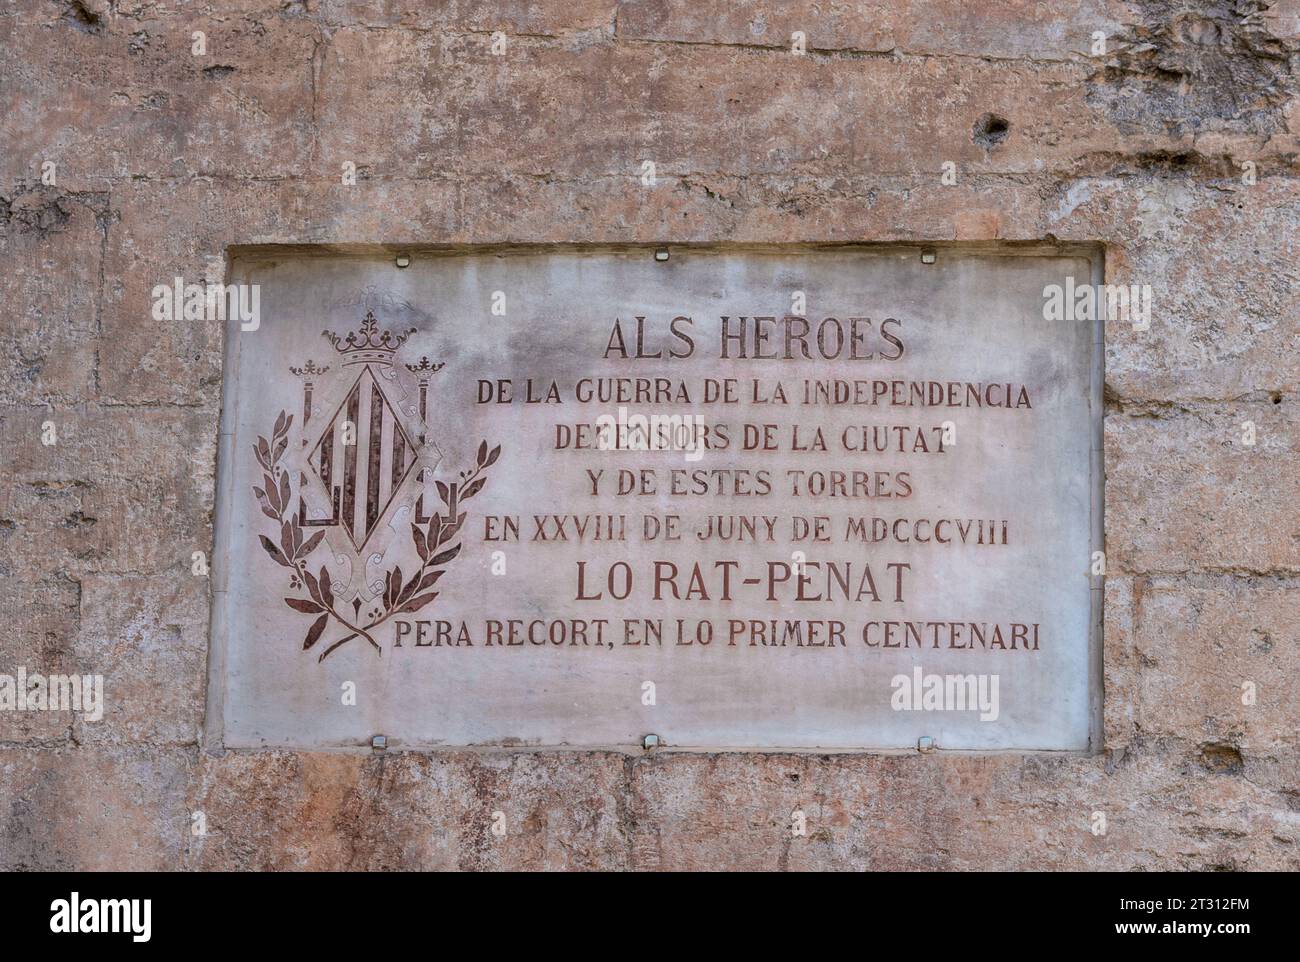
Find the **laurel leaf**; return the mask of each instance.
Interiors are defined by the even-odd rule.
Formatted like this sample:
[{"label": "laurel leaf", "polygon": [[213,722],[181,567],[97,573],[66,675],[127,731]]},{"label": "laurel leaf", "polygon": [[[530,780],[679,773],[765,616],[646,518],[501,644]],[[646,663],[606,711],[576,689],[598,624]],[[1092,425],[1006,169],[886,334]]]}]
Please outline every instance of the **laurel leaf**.
[{"label": "laurel leaf", "polygon": [[418,570],[402,589],[396,599],[396,603],[400,604],[412,597],[417,590],[421,579],[421,575]]},{"label": "laurel leaf", "polygon": [[391,609],[395,602],[397,593],[401,586],[401,570],[399,565],[387,574],[386,588],[384,598],[384,608]]},{"label": "laurel leaf", "polygon": [[299,558],[304,558],[310,555],[318,546],[324,537],[325,531],[321,530],[310,537],[301,548],[296,556]]},{"label": "laurel leaf", "polygon": [[479,477],[469,485],[469,487],[461,494],[461,500],[466,500],[472,497],[482,489],[486,482],[486,478]]},{"label": "laurel leaf", "polygon": [[449,549],[436,555],[430,560],[430,564],[434,566],[446,563],[456,557],[460,550],[461,546],[459,543]]},{"label": "laurel leaf", "polygon": [[392,574],[392,600],[390,603],[390,607],[395,604],[403,584],[402,573],[400,565],[394,567]]},{"label": "laurel leaf", "polygon": [[445,569],[438,569],[427,573],[421,581],[416,591],[423,591],[437,582],[441,576],[445,573]]},{"label": "laurel leaf", "polygon": [[484,466],[487,467],[495,463],[499,457],[501,452],[501,446],[497,445],[490,453],[486,461]]},{"label": "laurel leaf", "polygon": [[334,601],[330,576],[327,567],[323,565],[321,569],[318,581],[323,601],[326,607],[332,609],[334,605]]},{"label": "laurel leaf", "polygon": [[435,485],[440,497],[445,504],[450,505],[450,490],[447,484],[441,481],[435,481]]},{"label": "laurel leaf", "polygon": [[318,603],[322,603],[322,599],[317,578],[308,570],[304,569],[303,572],[304,580],[313,599]]},{"label": "laurel leaf", "polygon": [[270,539],[264,535],[258,535],[263,546],[275,561],[282,566],[289,567],[289,563]]},{"label": "laurel leaf", "polygon": [[422,562],[427,562],[428,558],[428,549],[426,537],[419,525],[412,524],[412,537],[418,554]]},{"label": "laurel leaf", "polygon": [[304,613],[317,613],[323,610],[321,606],[311,601],[304,599],[284,598],[285,603],[290,607],[297,611]]},{"label": "laurel leaf", "polygon": [[416,611],[430,603],[438,596],[437,592],[417,596],[407,603],[401,608],[399,613],[411,613]]},{"label": "laurel leaf", "polygon": [[477,453],[477,464],[481,467],[485,465],[488,451],[486,442],[484,439],[479,445]]},{"label": "laurel leaf", "polygon": [[328,622],[329,618],[329,614],[322,614],[313,624],[308,632],[303,645],[303,650],[307,650],[311,648],[321,636]]},{"label": "laurel leaf", "polygon": [[264,475],[263,482],[266,495],[271,506],[277,515],[283,511],[285,506],[279,499],[278,487],[269,475]]}]

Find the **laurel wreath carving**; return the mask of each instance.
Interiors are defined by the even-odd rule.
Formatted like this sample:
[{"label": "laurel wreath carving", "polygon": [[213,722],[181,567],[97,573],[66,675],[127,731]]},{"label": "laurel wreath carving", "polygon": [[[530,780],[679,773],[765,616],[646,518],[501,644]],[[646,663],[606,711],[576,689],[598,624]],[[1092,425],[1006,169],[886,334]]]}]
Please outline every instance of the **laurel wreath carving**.
[{"label": "laurel wreath carving", "polygon": [[459,555],[463,542],[457,541],[468,512],[456,510],[486,486],[486,470],[500,458],[501,446],[489,449],[485,440],[479,444],[474,468],[460,472],[456,491],[442,481],[434,481],[446,515],[436,512],[425,525],[411,523],[411,535],[421,564],[409,580],[404,580],[400,564],[385,572],[383,595],[362,625],[360,597],[353,599],[351,616],[339,609],[328,568],[324,563],[316,574],[307,566],[307,559],[323,543],[324,529],[306,537],[302,526],[290,510],[293,494],[288,471],[279,463],[288,446],[288,433],[294,417],[281,410],[269,439],[261,435],[253,446],[256,459],[264,472],[262,485],[252,487],[262,513],[279,524],[279,544],[265,535],[258,535],[263,548],[278,565],[292,570],[290,588],[306,588],[305,597],[284,597],[285,605],[296,611],[316,617],[304,636],[303,651],[311,650],[333,623],[348,633],[325,648],[318,659],[318,663],[350,641],[362,637],[382,656],[382,647],[370,632],[396,615],[415,613],[433,602],[440,594],[432,589],[445,572],[448,564]]}]

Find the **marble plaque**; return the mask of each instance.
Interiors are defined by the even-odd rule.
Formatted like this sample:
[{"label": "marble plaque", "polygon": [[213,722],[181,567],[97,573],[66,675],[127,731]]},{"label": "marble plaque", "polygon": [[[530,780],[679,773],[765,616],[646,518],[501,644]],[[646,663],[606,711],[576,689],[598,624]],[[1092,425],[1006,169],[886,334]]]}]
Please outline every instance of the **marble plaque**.
[{"label": "marble plaque", "polygon": [[667,749],[916,750],[1095,750],[1100,710],[1099,620],[1101,332],[1096,320],[1044,320],[1047,291],[1100,281],[1096,252],[1052,247],[794,248],[550,248],[410,253],[407,267],[388,254],[247,251],[233,257],[230,281],[256,293],[257,314],[229,321],[217,516],[208,739],[228,747],[367,748],[381,734],[389,749],[451,746],[637,749],[651,739]]}]

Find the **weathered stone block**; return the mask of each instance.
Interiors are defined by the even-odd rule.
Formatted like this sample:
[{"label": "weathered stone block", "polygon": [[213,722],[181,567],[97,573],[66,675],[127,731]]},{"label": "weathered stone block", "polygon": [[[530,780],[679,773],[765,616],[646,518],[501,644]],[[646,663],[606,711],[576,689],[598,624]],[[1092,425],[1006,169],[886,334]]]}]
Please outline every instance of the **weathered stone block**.
[{"label": "weathered stone block", "polygon": [[0,748],[0,794],[8,801],[0,810],[0,867],[7,871],[159,871],[179,869],[190,837],[191,810],[186,800],[186,787],[192,775],[192,758],[181,751],[158,752],[150,750],[118,751],[83,747],[40,751]]},{"label": "weathered stone block", "polygon": [[177,566],[169,579],[165,574],[152,577],[104,575],[88,575],[82,583],[80,602],[80,627],[72,647],[80,672],[104,676],[104,716],[95,722],[82,717],[77,730],[82,743],[120,742],[144,742],[154,745],[195,745],[202,722],[206,676],[208,616],[208,580]]},{"label": "weathered stone block", "polygon": [[0,191],[0,256],[7,267],[0,275],[0,298],[10,309],[0,330],[0,404],[70,403],[95,396],[99,306],[106,197],[71,195],[58,190],[20,184],[11,192]]},{"label": "weathered stone block", "polygon": [[[1300,422],[1292,404],[1262,403],[1122,408],[1105,419],[1107,570],[1123,573],[1164,574],[1182,571],[1293,573],[1300,569],[1300,531],[1294,506],[1300,496],[1300,474],[1294,468],[1300,445]],[[1246,445],[1247,421],[1254,425],[1255,444]]]},{"label": "weathered stone block", "polygon": [[1300,669],[1300,627],[1295,616],[1300,607],[1300,579],[1223,576],[1191,581],[1168,577],[1133,579],[1133,652],[1139,664],[1133,695],[1133,725],[1145,736],[1171,736],[1202,743],[1206,767],[1215,773],[1242,766],[1241,756],[1287,754],[1297,751],[1297,720],[1300,716],[1300,687],[1293,682]]}]

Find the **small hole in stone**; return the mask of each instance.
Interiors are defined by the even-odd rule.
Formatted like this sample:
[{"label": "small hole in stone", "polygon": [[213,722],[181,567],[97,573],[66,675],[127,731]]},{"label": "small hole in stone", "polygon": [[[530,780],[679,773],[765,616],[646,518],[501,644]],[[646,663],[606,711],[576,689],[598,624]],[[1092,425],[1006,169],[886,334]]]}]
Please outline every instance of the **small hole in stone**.
[{"label": "small hole in stone", "polygon": [[76,27],[82,31],[97,34],[102,30],[103,24],[100,15],[90,10],[79,0],[74,0],[68,5],[67,16]]},{"label": "small hole in stone", "polygon": [[985,113],[976,123],[973,129],[973,141],[988,151],[1003,142],[1009,134],[1009,123],[1006,119],[991,113]]},{"label": "small hole in stone", "polygon": [[1200,760],[1203,767],[1211,773],[1233,775],[1241,774],[1244,769],[1244,761],[1238,749],[1231,745],[1223,743],[1206,743],[1201,746],[1201,755]]},{"label": "small hole in stone", "polygon": [[1273,392],[1271,396],[1272,403],[1275,405],[1280,405],[1282,402],[1282,396],[1280,392]]}]

